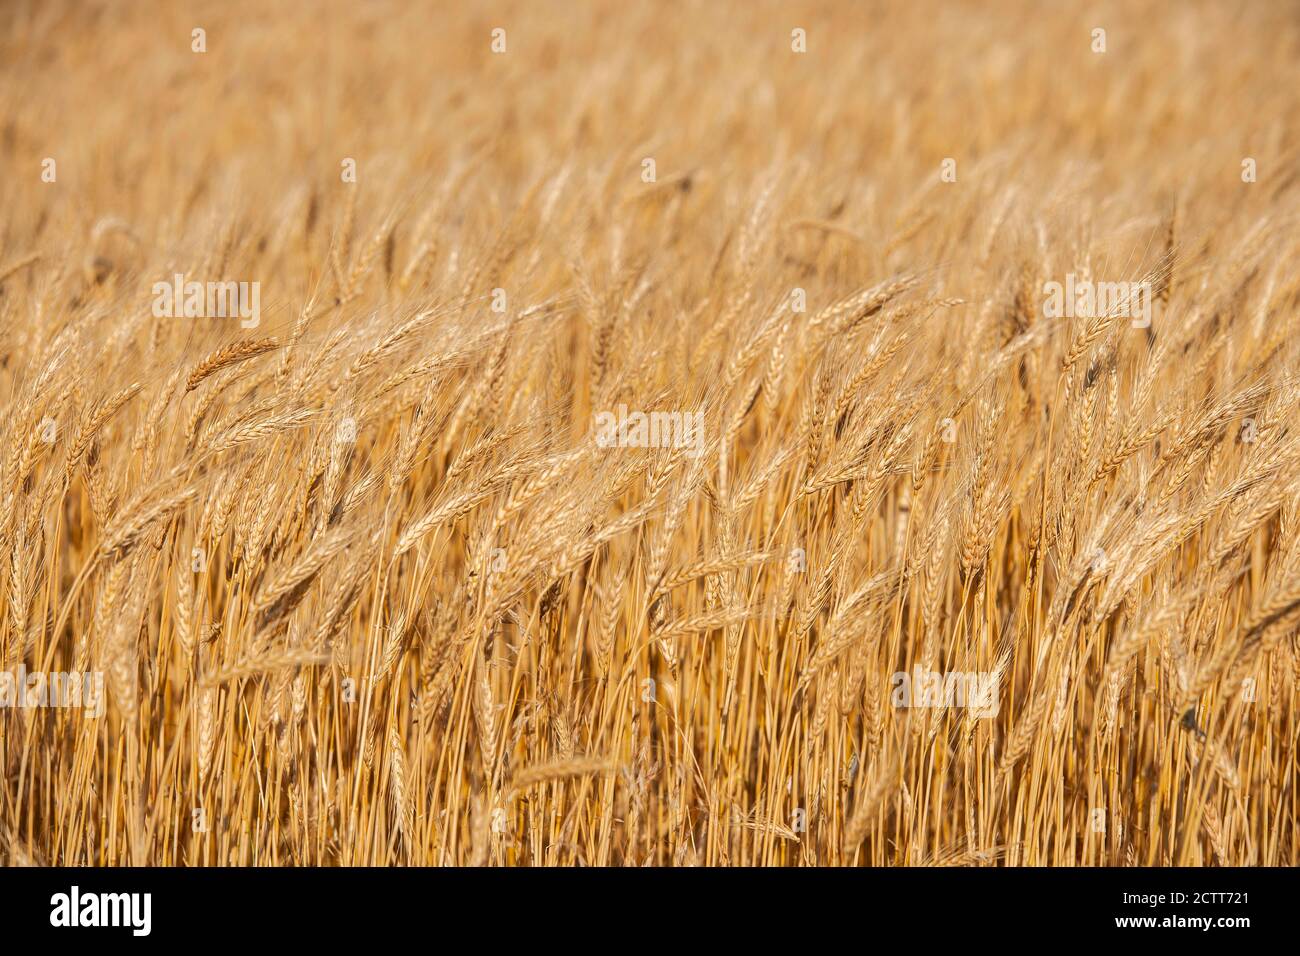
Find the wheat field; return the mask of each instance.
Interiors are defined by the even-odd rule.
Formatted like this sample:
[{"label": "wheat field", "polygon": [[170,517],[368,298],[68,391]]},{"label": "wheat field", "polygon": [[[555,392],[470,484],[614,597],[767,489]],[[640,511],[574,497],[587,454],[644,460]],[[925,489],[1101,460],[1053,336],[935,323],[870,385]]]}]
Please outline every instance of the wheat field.
[{"label": "wheat field", "polygon": [[[5,3],[0,25],[0,679],[0,862],[13,865],[1018,866],[1295,865],[1300,859],[1296,702],[1300,672],[1300,266],[1300,6],[1294,3],[559,3],[48,3]],[[87,675],[82,706],[55,705],[56,675]],[[236,308],[214,311],[210,283],[229,283]]]}]

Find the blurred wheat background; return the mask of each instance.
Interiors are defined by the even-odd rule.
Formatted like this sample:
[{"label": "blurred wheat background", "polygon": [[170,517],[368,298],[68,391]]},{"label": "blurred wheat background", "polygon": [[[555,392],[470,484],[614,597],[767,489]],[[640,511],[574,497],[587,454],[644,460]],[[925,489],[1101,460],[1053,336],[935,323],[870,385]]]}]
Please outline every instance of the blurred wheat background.
[{"label": "blurred wheat background", "polygon": [[[1293,3],[344,3],[48,3],[0,7],[0,671],[103,671],[107,710],[0,707],[0,861],[12,864],[323,865],[1294,865],[1297,861],[1297,627],[1300,623],[1300,266],[1300,7]],[[1149,284],[1156,306],[1150,329],[1116,316],[1047,317],[1043,284],[1067,276]],[[261,319],[154,317],[152,285],[175,276],[260,283]],[[618,409],[703,412],[704,451],[603,446],[594,439],[596,414]],[[893,706],[891,675],[916,669],[995,675],[998,710]]]}]

